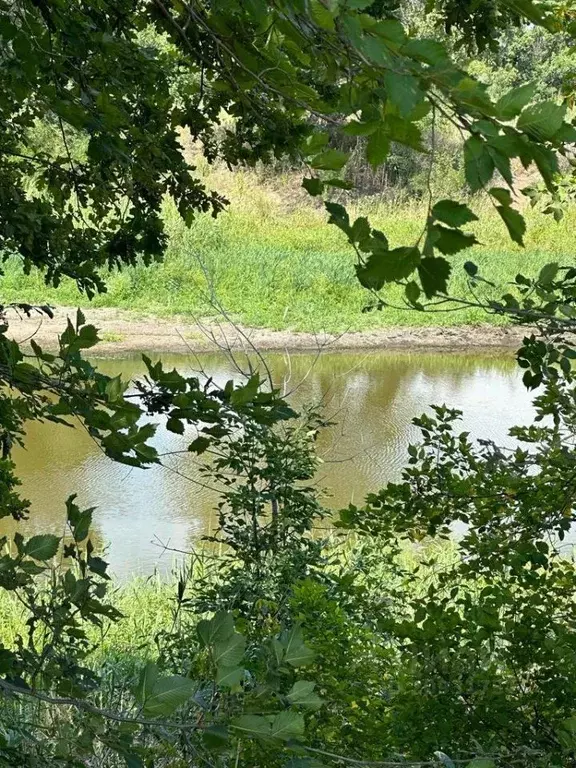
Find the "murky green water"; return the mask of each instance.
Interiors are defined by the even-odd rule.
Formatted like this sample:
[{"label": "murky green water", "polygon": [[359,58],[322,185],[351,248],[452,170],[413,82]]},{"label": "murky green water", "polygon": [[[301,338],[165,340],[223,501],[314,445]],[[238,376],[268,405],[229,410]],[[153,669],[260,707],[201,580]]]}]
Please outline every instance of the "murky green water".
[{"label": "murky green water", "polygon": [[[310,354],[274,355],[267,358],[277,382],[291,391],[294,404],[321,403],[326,414],[339,422],[320,438],[319,449],[324,462],[316,482],[327,492],[326,504],[335,508],[363,498],[364,494],[397,477],[405,461],[407,444],[418,435],[410,420],[434,403],[445,403],[464,410],[463,427],[476,436],[506,441],[509,426],[530,421],[531,404],[512,359],[448,355],[392,354],[379,352],[327,353],[318,360]],[[162,550],[162,544],[186,550],[209,528],[215,495],[195,482],[199,478],[191,456],[165,456],[165,462],[172,468],[131,469],[108,460],[80,425],[75,429],[33,423],[28,431],[27,450],[18,450],[15,456],[25,495],[31,500],[33,513],[26,527],[26,536],[40,530],[62,531],[64,499],[75,491],[82,506],[97,506],[94,516],[95,537],[108,546],[108,557],[117,576],[170,569],[174,555]],[[99,361],[100,368],[109,374],[135,378],[144,370],[140,358]],[[231,364],[219,355],[202,355],[201,364],[216,380],[222,383],[235,375]],[[155,445],[164,454],[184,448],[188,438],[160,430]],[[165,363],[183,370],[198,369],[197,359],[163,355]]]}]

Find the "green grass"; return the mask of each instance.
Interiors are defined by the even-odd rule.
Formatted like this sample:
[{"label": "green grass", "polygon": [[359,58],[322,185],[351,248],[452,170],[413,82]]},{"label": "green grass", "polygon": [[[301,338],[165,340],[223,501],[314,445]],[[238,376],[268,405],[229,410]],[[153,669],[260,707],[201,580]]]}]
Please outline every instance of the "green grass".
[{"label": "green grass", "polygon": [[[486,322],[488,317],[480,310],[471,309],[434,315],[390,309],[380,312],[362,313],[369,299],[355,278],[353,253],[342,232],[327,224],[325,213],[300,196],[291,205],[262,186],[248,184],[247,177],[236,176],[230,209],[215,221],[209,216],[199,216],[189,231],[169,205],[164,212],[171,239],[164,263],[149,267],[139,266],[108,277],[108,292],[95,298],[92,306],[120,308],[159,315],[180,314],[205,317],[216,314],[210,295],[214,295],[235,319],[252,326],[308,331],[364,330],[397,325],[447,325]],[[477,262],[481,273],[502,286],[519,272],[535,274],[545,263],[555,259],[565,264],[572,249],[572,232],[576,223],[576,210],[571,210],[559,225],[551,217],[527,211],[528,231],[525,250],[512,243],[494,209],[483,210],[475,231],[482,244],[455,257],[452,290],[462,295],[466,290],[462,265],[467,259]],[[71,281],[66,281],[57,289],[47,289],[40,274],[24,276],[16,262],[9,262],[2,283],[3,300],[88,306],[86,298],[79,294]],[[422,229],[426,211],[419,205],[388,206],[368,201],[353,207],[352,215],[368,215],[372,224],[384,230],[393,246],[416,241]]]}]

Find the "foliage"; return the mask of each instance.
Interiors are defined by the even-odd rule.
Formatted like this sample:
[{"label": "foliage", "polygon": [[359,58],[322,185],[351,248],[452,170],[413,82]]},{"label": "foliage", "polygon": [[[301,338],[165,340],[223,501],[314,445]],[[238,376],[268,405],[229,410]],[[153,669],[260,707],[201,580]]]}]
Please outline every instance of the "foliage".
[{"label": "foliage", "polygon": [[[550,263],[531,278],[519,273],[509,293],[493,298],[491,280],[470,260],[463,265],[470,298],[450,292],[453,256],[478,242],[465,228],[477,218],[464,202],[435,199],[429,183],[425,221],[418,239],[394,244],[362,214],[353,218],[333,194],[350,186],[341,173],[349,157],[323,128],[363,138],[366,158],[376,168],[397,144],[435,158],[424,144],[423,119],[433,135],[440,116],[462,133],[464,178],[472,194],[486,190],[513,242],[524,244],[525,221],[513,204],[513,161],[537,168],[550,195],[556,194],[558,157],[568,155],[576,134],[568,113],[569,99],[534,101],[534,90],[522,84],[496,99],[458,63],[448,45],[410,30],[394,3],[281,0],[271,3],[153,1],[147,4],[18,0],[0,3],[2,50],[0,244],[3,259],[16,258],[55,287],[67,276],[89,295],[106,290],[102,270],[161,259],[167,242],[160,207],[169,196],[188,227],[199,212],[219,213],[225,200],[206,189],[184,157],[179,139],[184,127],[208,159],[249,165],[285,156],[306,161],[311,171],[303,187],[322,201],[332,224],[342,232],[356,255],[356,277],[381,309],[392,286],[415,312],[438,306],[472,306],[538,326],[543,338],[528,335],[519,356],[527,387],[544,386],[536,401],[542,423],[514,432],[529,447],[511,453],[452,434],[453,411],[442,409],[418,421],[424,437],[402,482],[370,497],[365,508],[343,511],[340,522],[384,543],[380,575],[389,577],[387,586],[356,564],[370,549],[342,565],[312,534],[323,513],[311,484],[317,462],[311,449],[321,421],[313,412],[301,420],[273,386],[253,372],[241,383],[218,387],[209,378],[187,377],[146,360],[148,375],[131,394],[124,382],[101,375],[80,356],[98,340],[80,312],[62,335],[55,356],[32,344],[32,356],[0,331],[1,515],[20,521],[30,510],[18,491],[9,451],[30,418],[62,422],[77,417],[110,458],[138,468],[161,460],[149,442],[156,427],[140,423],[142,413],[164,417],[168,429],[182,435],[186,423],[198,428],[189,453],[212,458],[204,471],[223,486],[217,541],[228,549],[216,580],[191,592],[184,577],[178,585],[172,627],[156,636],[156,651],[127,685],[117,687],[89,665],[90,626],[104,630],[119,615],[108,599],[107,564],[95,553],[90,537],[91,512],[67,500],[67,534],[2,539],[0,586],[18,599],[26,612],[26,630],[0,652],[2,704],[23,714],[17,729],[0,732],[0,759],[7,765],[183,765],[318,766],[319,761],[385,764],[412,759],[447,765],[551,765],[574,760],[573,610],[574,570],[552,545],[572,524],[574,352],[564,335],[573,330],[576,270]],[[524,1],[498,7],[491,3],[437,3],[433,9],[464,44],[492,47],[503,28],[522,21],[571,38],[575,24],[563,7]],[[431,578],[426,592],[406,591],[418,580],[401,564],[401,539],[446,536],[455,521],[468,526],[454,558]],[[343,661],[352,650],[354,679],[342,686]],[[53,125],[58,139],[38,147],[38,130]],[[52,313],[44,301],[37,308],[20,302],[18,311]],[[232,118],[232,127],[218,132],[222,112]],[[326,695],[336,702],[331,713],[321,711]],[[100,701],[105,681],[109,684],[108,709]]]}]

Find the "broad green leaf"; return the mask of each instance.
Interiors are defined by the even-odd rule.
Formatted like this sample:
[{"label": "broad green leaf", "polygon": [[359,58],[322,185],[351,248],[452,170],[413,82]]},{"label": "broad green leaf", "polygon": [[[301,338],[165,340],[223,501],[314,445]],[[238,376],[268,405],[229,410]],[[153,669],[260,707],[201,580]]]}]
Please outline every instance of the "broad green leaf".
[{"label": "broad green leaf", "polygon": [[494,173],[495,163],[484,141],[479,136],[471,136],[465,141],[464,148],[465,178],[472,192],[482,189],[491,179]]},{"label": "broad green leaf", "polygon": [[357,136],[365,136],[374,133],[378,128],[380,124],[378,121],[374,120],[373,121],[365,122],[351,121],[342,127],[342,132],[348,135]]},{"label": "broad green leaf", "polygon": [[390,136],[385,126],[381,124],[376,131],[371,134],[368,140],[366,150],[366,156],[369,163],[375,168],[382,164],[387,158],[390,148]]},{"label": "broad green leaf", "polygon": [[243,658],[245,650],[245,639],[243,635],[235,633],[226,639],[214,644],[213,655],[214,663],[218,666],[224,666],[231,667],[237,665]]},{"label": "broad green leaf", "polygon": [[58,550],[61,538],[52,534],[42,534],[31,537],[26,543],[24,549],[25,554],[37,560],[46,561],[55,556]]},{"label": "broad green leaf", "polygon": [[200,455],[206,451],[210,446],[211,442],[209,438],[202,436],[198,436],[188,447],[188,451],[196,453]]},{"label": "broad green leaf", "polygon": [[222,642],[226,640],[234,634],[234,620],[232,614],[227,612],[222,611],[215,614],[213,618],[209,620],[201,620],[197,627],[197,632],[200,639],[204,646],[211,646],[217,642]]},{"label": "broad green leaf", "polygon": [[217,668],[216,681],[217,685],[233,688],[239,685],[242,681],[244,677],[245,671],[242,667],[232,666],[231,667],[225,666],[221,666]]},{"label": "broad green leaf", "polygon": [[454,227],[458,227],[479,219],[466,205],[452,200],[446,199],[436,203],[432,209],[432,217]]},{"label": "broad green leaf", "polygon": [[143,711],[144,715],[150,717],[157,717],[170,715],[192,697],[196,690],[196,684],[188,678],[177,675],[173,676],[157,679],[150,694],[144,702]]},{"label": "broad green leaf", "polygon": [[407,56],[431,65],[437,65],[444,62],[448,59],[446,51],[443,45],[434,40],[425,38],[419,39],[413,38],[402,48],[402,52]]},{"label": "broad green leaf", "polygon": [[411,75],[407,74],[397,74],[388,70],[385,74],[384,79],[387,93],[390,100],[398,109],[401,116],[406,116],[411,113],[418,103],[423,100],[423,93],[420,88],[417,79]]},{"label": "broad green leaf", "polygon": [[554,282],[557,276],[559,269],[559,265],[555,261],[544,266],[540,271],[538,278],[538,282],[544,285],[549,285]]},{"label": "broad green leaf", "polygon": [[270,738],[271,734],[271,726],[268,720],[264,717],[256,715],[244,715],[230,723],[234,729],[252,737],[263,738]]},{"label": "broad green leaf", "polygon": [[296,681],[293,686],[287,697],[292,704],[314,710],[320,708],[322,705],[322,699],[314,692],[315,684],[314,682],[306,681]]},{"label": "broad green leaf", "polygon": [[388,251],[373,253],[363,263],[356,266],[356,271],[358,278],[363,286],[370,289],[380,290],[385,283],[403,279],[410,276],[420,261],[420,251],[414,247],[403,247]]},{"label": "broad green leaf", "polygon": [[413,305],[417,304],[419,300],[421,292],[420,288],[416,282],[412,280],[406,285],[405,290],[406,299]]},{"label": "broad green leaf", "polygon": [[302,715],[289,710],[278,713],[272,722],[270,733],[271,737],[279,740],[286,741],[298,738],[304,735],[304,720]]},{"label": "broad green leaf", "polygon": [[181,420],[176,418],[171,417],[167,419],[166,428],[170,431],[177,434],[184,434],[184,425]]},{"label": "broad green leaf", "polygon": [[511,206],[513,202],[512,196],[509,190],[504,188],[494,187],[489,190],[491,196],[495,198],[501,205],[506,206]]},{"label": "broad green leaf", "polygon": [[310,178],[304,178],[302,182],[302,186],[310,195],[315,196],[322,194],[324,186],[322,180],[316,177]]},{"label": "broad green leaf", "polygon": [[566,112],[566,105],[558,105],[551,101],[543,101],[525,108],[520,115],[517,121],[517,128],[539,141],[549,140],[559,131],[562,126]]},{"label": "broad green leaf", "polygon": [[134,692],[136,699],[140,704],[144,704],[151,695],[158,678],[159,671],[157,665],[149,661],[143,669],[140,675],[139,681]]},{"label": "broad green leaf", "polygon": [[328,31],[333,31],[335,27],[334,15],[328,7],[320,0],[309,0],[310,15],[317,25]]},{"label": "broad green leaf", "polygon": [[450,229],[440,225],[435,225],[433,229],[437,235],[434,240],[434,246],[444,254],[450,255],[457,253],[478,243],[476,237],[472,234],[466,234],[457,229]]},{"label": "broad green leaf", "polygon": [[406,33],[402,24],[397,19],[381,19],[371,27],[374,32],[387,41],[387,42],[391,47],[396,48],[402,45],[406,40]]},{"label": "broad green leaf", "polygon": [[467,768],[497,768],[495,761],[491,759],[487,758],[474,758],[469,764],[468,762]]},{"label": "broad green leaf", "polygon": [[451,271],[451,265],[443,257],[428,256],[422,259],[418,267],[418,271],[423,291],[429,300],[439,293],[447,293],[448,281]]},{"label": "broad green leaf", "polygon": [[312,158],[310,164],[312,168],[322,170],[339,170],[344,167],[349,158],[349,154],[340,150],[332,149],[328,149]]},{"label": "broad green leaf", "polygon": [[526,224],[524,219],[520,213],[516,210],[507,205],[497,206],[497,210],[505,224],[512,240],[522,246],[524,245],[523,238],[526,231]]},{"label": "broad green leaf", "polygon": [[496,103],[496,109],[500,117],[504,120],[510,120],[519,115],[522,110],[531,100],[536,92],[537,85],[534,81],[512,89],[502,96]]},{"label": "broad green leaf", "polygon": [[360,42],[361,42],[360,50],[364,53],[366,57],[379,66],[390,66],[392,62],[390,53],[384,41],[378,37],[371,35],[365,35]]},{"label": "broad green leaf", "polygon": [[296,625],[289,630],[284,631],[280,638],[280,642],[284,648],[284,661],[293,666],[302,666],[311,663],[315,656],[314,652],[305,645],[303,640],[302,631],[299,625]]}]

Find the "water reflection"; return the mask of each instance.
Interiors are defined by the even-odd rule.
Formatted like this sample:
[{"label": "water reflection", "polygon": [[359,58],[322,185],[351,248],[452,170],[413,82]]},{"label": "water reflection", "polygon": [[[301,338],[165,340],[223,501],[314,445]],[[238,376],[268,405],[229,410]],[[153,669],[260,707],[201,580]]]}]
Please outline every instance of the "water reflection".
[{"label": "water reflection", "polygon": [[[327,354],[317,360],[310,354],[272,355],[266,358],[276,381],[291,391],[294,404],[321,403],[325,413],[339,423],[322,434],[318,447],[324,461],[317,483],[327,492],[326,504],[335,508],[362,499],[366,492],[377,489],[388,480],[397,478],[404,463],[407,444],[418,436],[410,420],[434,403],[445,403],[465,411],[462,426],[474,436],[509,442],[507,431],[512,424],[528,423],[532,413],[530,401],[512,359],[372,352]],[[173,557],[159,548],[158,541],[184,550],[210,526],[215,494],[202,486],[191,456],[175,454],[165,457],[170,468],[133,469],[110,462],[80,424],[75,430],[59,426],[32,424],[28,431],[27,450],[17,450],[15,457],[25,496],[33,503],[26,536],[38,530],[62,532],[64,499],[73,492],[82,506],[97,506],[94,516],[95,537],[108,546],[108,557],[116,574],[122,577],[134,572],[145,573],[169,568]],[[139,358],[99,360],[99,367],[108,374],[134,378],[145,368]],[[220,355],[202,355],[201,366],[221,383],[235,375],[232,365]],[[161,429],[154,443],[162,454],[183,450],[193,434],[178,436]],[[198,361],[184,357],[163,356],[165,363],[186,372],[198,368]]]}]

